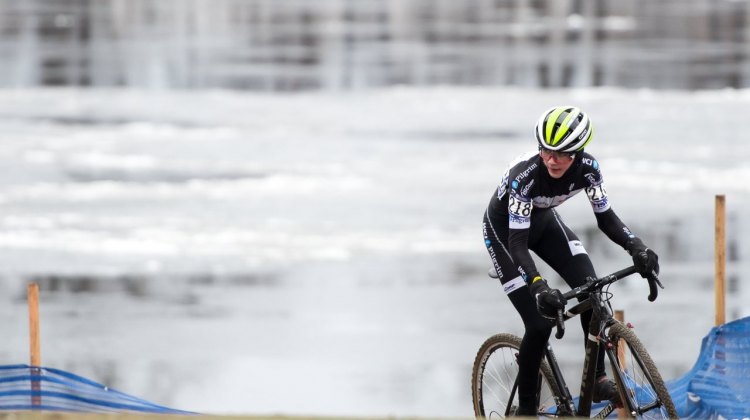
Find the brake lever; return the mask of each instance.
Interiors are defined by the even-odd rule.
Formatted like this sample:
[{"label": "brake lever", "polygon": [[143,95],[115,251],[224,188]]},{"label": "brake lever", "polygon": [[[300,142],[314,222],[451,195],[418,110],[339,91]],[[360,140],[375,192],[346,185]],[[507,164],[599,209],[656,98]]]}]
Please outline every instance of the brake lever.
[{"label": "brake lever", "polygon": [[656,300],[658,293],[657,284],[661,289],[665,289],[663,285],[660,281],[655,271],[652,270],[651,275],[647,278],[649,285],[650,292],[648,298],[648,300],[652,302]]},{"label": "brake lever", "polygon": [[564,317],[562,308],[557,311],[556,324],[556,330],[555,337],[560,340],[563,336],[565,332]]},{"label": "brake lever", "polygon": [[652,272],[653,278],[656,284],[662,289],[664,289],[664,287],[662,283],[660,281],[656,272],[652,270]]}]

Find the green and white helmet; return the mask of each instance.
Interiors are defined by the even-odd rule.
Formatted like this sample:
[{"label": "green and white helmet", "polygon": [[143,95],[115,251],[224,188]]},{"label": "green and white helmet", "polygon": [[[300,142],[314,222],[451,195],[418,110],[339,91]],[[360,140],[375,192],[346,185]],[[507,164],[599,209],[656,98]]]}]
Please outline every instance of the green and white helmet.
[{"label": "green and white helmet", "polygon": [[559,106],[550,109],[543,114],[538,121],[535,129],[536,137],[540,147],[548,150],[568,153],[581,151],[589,143],[592,138],[593,132],[593,128],[588,115],[576,107],[570,106]]}]

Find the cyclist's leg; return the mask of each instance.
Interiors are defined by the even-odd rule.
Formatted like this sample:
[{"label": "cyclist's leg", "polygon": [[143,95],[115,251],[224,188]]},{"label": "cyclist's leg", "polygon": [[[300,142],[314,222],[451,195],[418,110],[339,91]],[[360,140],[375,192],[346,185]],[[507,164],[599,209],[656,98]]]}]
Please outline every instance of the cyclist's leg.
[{"label": "cyclist's leg", "polygon": [[518,376],[519,414],[536,414],[536,398],[538,374],[546,345],[552,330],[551,324],[537,312],[535,303],[529,292],[528,288],[517,267],[513,262],[507,249],[508,225],[507,220],[490,217],[485,213],[483,224],[485,243],[494,267],[505,292],[523,320],[525,330],[519,351],[518,359],[519,371]]},{"label": "cyclist's leg", "polygon": [[[532,224],[544,228],[529,237],[530,248],[564,279],[567,284],[572,288],[582,285],[587,277],[597,277],[593,265],[583,245],[577,236],[562,220],[556,210],[552,209],[540,215],[540,220],[532,220]],[[596,377],[600,378],[606,375],[604,359],[605,355],[604,348],[600,347],[598,355]],[[592,314],[590,310],[580,314],[580,321],[585,337],[587,337]]]}]

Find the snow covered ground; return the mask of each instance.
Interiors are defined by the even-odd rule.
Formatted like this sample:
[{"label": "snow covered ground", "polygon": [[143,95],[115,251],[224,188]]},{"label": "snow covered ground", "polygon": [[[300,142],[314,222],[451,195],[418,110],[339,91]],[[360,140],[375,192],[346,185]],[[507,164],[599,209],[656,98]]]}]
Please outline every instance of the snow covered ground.
[{"label": "snow covered ground", "polygon": [[[729,257],[728,320],[750,315],[743,305],[750,293],[740,284],[750,256],[745,238],[750,231],[744,210],[750,201],[750,143],[743,138],[750,104],[749,91],[674,92],[614,90],[546,91],[496,88],[393,89],[347,93],[258,94],[220,91],[153,92],[57,89],[0,91],[0,289],[4,364],[28,361],[25,283],[33,279],[41,284],[42,364],[68,370],[154,402],[205,413],[472,416],[469,381],[474,354],[485,337],[500,331],[521,332],[519,319],[495,282],[485,275],[489,263],[481,238],[481,215],[510,158],[536,147],[531,132],[539,114],[552,105],[575,104],[590,112],[597,132],[589,151],[601,162],[612,203],[621,218],[659,252],[666,289],[656,303],[646,301],[647,286],[636,277],[613,287],[616,308],[623,308],[668,380],[688,371],[697,356],[701,339],[713,323],[713,195],[727,194]],[[580,234],[601,275],[626,266],[629,257],[596,230],[595,220],[584,197],[578,197],[559,209],[567,222]],[[582,334],[570,327],[564,340],[554,345],[575,388],[582,355]]]}]

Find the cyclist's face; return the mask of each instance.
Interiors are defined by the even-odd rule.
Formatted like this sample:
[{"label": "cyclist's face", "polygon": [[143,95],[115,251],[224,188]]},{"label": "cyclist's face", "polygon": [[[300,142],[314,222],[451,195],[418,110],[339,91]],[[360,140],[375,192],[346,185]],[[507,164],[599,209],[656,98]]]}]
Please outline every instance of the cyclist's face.
[{"label": "cyclist's face", "polygon": [[553,178],[560,178],[571,166],[575,156],[575,153],[565,153],[547,150],[542,148],[539,153],[548,171],[549,175]]}]

